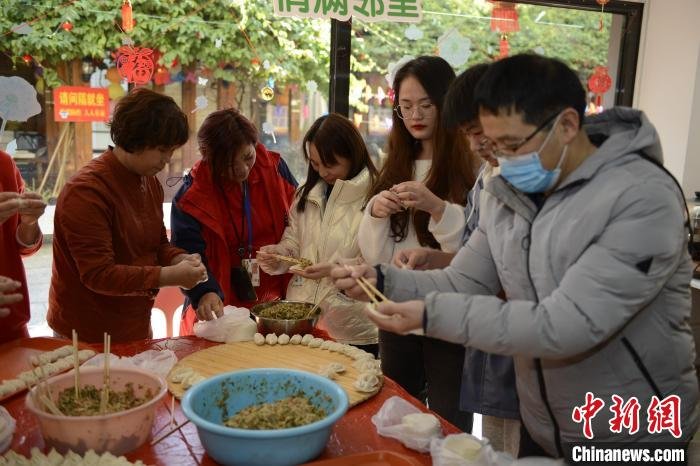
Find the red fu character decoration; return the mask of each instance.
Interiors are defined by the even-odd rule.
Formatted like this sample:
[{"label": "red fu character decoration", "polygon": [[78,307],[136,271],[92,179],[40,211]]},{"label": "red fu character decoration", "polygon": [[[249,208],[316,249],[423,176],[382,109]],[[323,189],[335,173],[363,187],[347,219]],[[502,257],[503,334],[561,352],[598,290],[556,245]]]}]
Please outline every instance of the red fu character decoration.
[{"label": "red fu character decoration", "polygon": [[602,102],[602,95],[606,93],[611,88],[612,80],[608,73],[608,68],[604,66],[598,66],[594,68],[594,72],[588,80],[588,89],[596,95],[596,107],[600,107]]},{"label": "red fu character decoration", "polygon": [[121,8],[122,20],[122,30],[127,33],[131,32],[133,30],[134,26],[131,1],[129,0],[124,0]]},{"label": "red fu character decoration", "polygon": [[508,56],[509,52],[508,34],[519,31],[519,27],[518,14],[514,3],[494,1],[491,17],[490,27],[492,31],[497,32],[501,34],[500,43],[500,49],[499,58],[503,58]]},{"label": "red fu character decoration", "polygon": [[117,69],[121,77],[132,83],[139,85],[144,85],[150,81],[154,71],[154,65],[152,57],[153,50],[146,48],[124,46],[119,49],[117,59]]}]

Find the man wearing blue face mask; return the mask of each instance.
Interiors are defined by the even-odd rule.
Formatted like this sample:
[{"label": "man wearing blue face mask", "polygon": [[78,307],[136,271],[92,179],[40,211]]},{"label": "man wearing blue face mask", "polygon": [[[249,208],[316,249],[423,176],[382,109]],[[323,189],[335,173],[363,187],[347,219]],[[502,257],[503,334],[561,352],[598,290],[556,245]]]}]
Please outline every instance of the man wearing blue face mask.
[{"label": "man wearing blue face mask", "polygon": [[[518,55],[492,64],[475,90],[484,134],[493,142],[502,172],[488,181],[481,196],[479,225],[447,269],[421,272],[388,267],[357,267],[351,272],[339,268],[331,271],[337,286],[356,299],[362,296],[353,279],[363,274],[395,302],[381,303],[371,317],[379,327],[399,334],[422,329],[426,335],[493,353],[513,356],[522,423],[543,454],[576,460],[576,447],[587,440],[622,443],[670,442],[685,448],[698,427],[698,388],[693,365],[695,351],[689,324],[691,263],[687,248],[683,194],[672,177],[663,169],[661,148],[656,131],[641,111],[618,107],[584,121],[586,94],[576,74],[561,62],[540,56]],[[659,429],[656,422],[660,403],[665,403],[664,415],[674,414],[673,428]],[[509,301],[495,297],[503,290]],[[407,301],[425,295],[425,301]]]}]

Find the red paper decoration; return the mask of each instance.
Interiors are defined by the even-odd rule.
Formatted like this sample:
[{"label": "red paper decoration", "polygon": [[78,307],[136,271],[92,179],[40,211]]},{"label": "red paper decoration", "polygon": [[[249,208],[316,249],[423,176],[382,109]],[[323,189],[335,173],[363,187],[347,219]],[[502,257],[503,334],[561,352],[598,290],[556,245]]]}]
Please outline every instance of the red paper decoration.
[{"label": "red paper decoration", "polygon": [[27,64],[29,64],[33,59],[32,55],[26,54],[22,56],[23,61]]},{"label": "red paper decoration", "polygon": [[72,31],[73,27],[74,27],[71,22],[67,21],[66,21],[61,24],[61,28],[65,31],[69,32]]},{"label": "red paper decoration", "polygon": [[134,27],[134,23],[133,18],[131,0],[124,0],[121,8],[122,20],[122,30],[127,33],[132,31]]},{"label": "red paper decoration", "polygon": [[518,14],[514,4],[505,2],[494,2],[492,11],[490,27],[492,31],[500,33],[501,35],[499,47],[499,57],[502,58],[508,56],[509,48],[508,38],[507,34],[519,31],[519,27]]},{"label": "red paper decoration", "polygon": [[117,67],[119,74],[129,82],[140,85],[146,84],[150,81],[154,71],[154,64],[152,58],[153,50],[146,48],[124,46],[119,49],[117,59]]},{"label": "red paper decoration", "polygon": [[608,68],[604,66],[598,66],[594,68],[594,72],[588,80],[588,89],[596,95],[596,105],[600,106],[602,102],[602,95],[610,89],[612,85],[612,80],[608,73]]}]

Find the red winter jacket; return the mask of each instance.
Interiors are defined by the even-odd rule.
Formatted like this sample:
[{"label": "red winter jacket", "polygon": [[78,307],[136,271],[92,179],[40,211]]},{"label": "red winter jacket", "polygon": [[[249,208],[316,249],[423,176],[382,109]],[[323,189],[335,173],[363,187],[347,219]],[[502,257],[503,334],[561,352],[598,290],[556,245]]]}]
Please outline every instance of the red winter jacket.
[{"label": "red winter jacket", "polygon": [[[230,281],[230,269],[241,265],[240,256],[235,252],[239,244],[234,244],[235,233],[232,220],[240,233],[243,215],[242,194],[239,186],[232,186],[224,192],[225,199],[213,183],[209,163],[200,160],[184,178],[182,186],[173,200],[171,212],[171,240],[173,244],[192,253],[199,253],[206,263],[209,280],[187,291],[180,335],[191,334],[196,317],[193,308],[197,307],[200,299],[205,293],[214,292],[221,296],[223,304],[249,308],[258,303],[283,298],[290,277],[284,276],[270,276],[260,271],[260,286],[255,288],[258,300],[254,302],[240,302],[231,288]],[[260,246],[277,243],[281,238],[286,226],[288,213],[297,184],[284,161],[279,154],[269,151],[261,144],[256,145],[256,161],[248,178],[253,228],[253,257]]]},{"label": "red winter jacket", "polygon": [[[29,256],[38,250],[41,246],[41,240],[35,245],[29,248],[24,247],[17,242],[16,237],[17,228],[20,222],[20,214],[15,214],[0,225],[0,275],[19,281],[22,285],[20,291],[24,299],[17,303],[3,307],[9,308],[11,312],[7,317],[0,319],[0,344],[14,339],[29,336],[26,325],[30,317],[30,301],[24,267],[20,256]],[[24,182],[12,158],[4,152],[0,151],[0,191],[22,193],[24,192]]]}]

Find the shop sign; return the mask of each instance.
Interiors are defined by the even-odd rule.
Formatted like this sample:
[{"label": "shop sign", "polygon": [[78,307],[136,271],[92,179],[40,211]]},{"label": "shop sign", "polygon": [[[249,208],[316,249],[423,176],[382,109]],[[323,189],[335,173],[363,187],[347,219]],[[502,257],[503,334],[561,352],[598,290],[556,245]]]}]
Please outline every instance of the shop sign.
[{"label": "shop sign", "polygon": [[107,88],[74,87],[68,86],[62,86],[53,89],[54,105],[54,120],[58,122],[81,122],[108,121],[109,117],[109,96]]},{"label": "shop sign", "polygon": [[422,20],[422,0],[272,0],[275,16],[314,18],[331,18],[347,22],[351,17],[364,21],[373,22],[381,21],[396,22],[417,23]]}]

